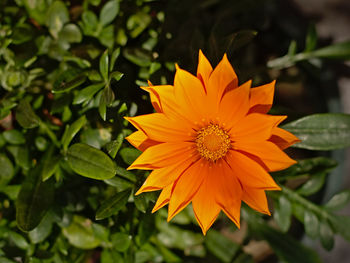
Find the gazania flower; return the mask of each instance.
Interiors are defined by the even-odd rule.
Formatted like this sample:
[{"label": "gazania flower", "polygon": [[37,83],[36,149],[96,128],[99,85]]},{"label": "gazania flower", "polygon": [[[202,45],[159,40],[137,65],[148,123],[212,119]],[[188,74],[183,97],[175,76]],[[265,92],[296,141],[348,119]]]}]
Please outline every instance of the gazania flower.
[{"label": "gazania flower", "polygon": [[294,135],[276,126],[287,117],[268,115],[273,99],[275,81],[255,88],[251,88],[251,80],[239,86],[237,77],[225,54],[214,70],[200,50],[197,77],[177,67],[173,85],[164,85],[143,87],[149,94],[156,113],[127,118],[138,130],[126,139],[143,152],[128,169],[138,169],[153,170],[137,193],[162,190],[154,207],[153,212],[168,204],[168,222],[191,202],[195,215],[204,234],[214,222],[221,210],[239,227],[241,200],[260,213],[270,214],[264,190],[281,190],[268,172],[287,168],[296,162],[284,154],[283,150],[299,140]]}]

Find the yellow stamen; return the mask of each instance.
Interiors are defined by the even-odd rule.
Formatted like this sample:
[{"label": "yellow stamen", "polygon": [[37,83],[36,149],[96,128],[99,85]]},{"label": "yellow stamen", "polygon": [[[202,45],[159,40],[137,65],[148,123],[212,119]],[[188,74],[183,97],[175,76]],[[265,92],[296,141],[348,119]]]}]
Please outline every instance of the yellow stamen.
[{"label": "yellow stamen", "polygon": [[209,124],[208,126],[201,129],[197,132],[196,143],[198,152],[201,156],[209,161],[214,162],[221,158],[225,156],[227,152],[231,147],[231,143],[230,138],[227,132],[218,125],[214,124]]}]

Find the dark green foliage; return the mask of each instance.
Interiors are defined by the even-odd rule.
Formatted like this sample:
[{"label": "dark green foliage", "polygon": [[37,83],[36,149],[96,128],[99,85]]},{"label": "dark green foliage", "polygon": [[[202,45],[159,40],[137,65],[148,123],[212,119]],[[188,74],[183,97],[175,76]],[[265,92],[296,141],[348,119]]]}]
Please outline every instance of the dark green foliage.
[{"label": "dark green foliage", "polygon": [[[148,79],[155,84],[173,84],[175,62],[195,74],[198,50],[202,49],[215,66],[225,51],[233,63],[241,81],[254,77],[254,86],[275,78],[267,66],[276,70],[295,66],[308,84],[319,79],[330,68],[314,66],[316,61],[327,59],[349,60],[349,42],[319,46],[315,27],[311,26],[307,34],[297,20],[276,13],[281,7],[278,1],[271,0],[209,1],[89,0],[79,1],[57,0],[0,0],[0,263],[29,262],[37,263],[86,262],[117,263],[150,262],[254,262],[253,255],[244,252],[254,238],[265,239],[281,262],[319,262],[318,256],[294,238],[293,225],[297,219],[303,225],[306,235],[320,242],[327,250],[334,246],[334,235],[339,234],[350,242],[350,218],[335,214],[350,202],[350,193],[347,189],[335,195],[325,205],[318,205],[309,200],[322,192],[330,172],[338,163],[327,157],[306,158],[286,170],[274,173],[274,178],[282,185],[299,181],[293,189],[282,186],[282,192],[270,192],[274,210],[272,218],[251,211],[244,206],[242,210],[242,238],[238,241],[231,237],[237,230],[222,215],[204,237],[189,206],[168,224],[164,208],[153,215],[151,211],[159,193],[155,192],[134,195],[150,172],[125,170],[141,153],[124,140],[133,130],[123,117],[151,113],[152,109],[147,93],[138,88],[147,85]],[[344,114],[318,114],[299,118],[310,109],[280,102],[278,96],[272,114],[289,114],[296,120],[283,126],[304,140],[295,147],[314,150],[330,150],[349,146],[350,138],[349,116]],[[293,78],[283,71],[279,71],[281,81],[293,83]],[[276,229],[270,226],[269,220],[275,220]],[[305,42],[305,48],[301,53],[297,49]],[[305,65],[315,67],[310,71],[305,70]],[[244,230],[244,223],[248,222],[248,231]],[[288,53],[283,57],[267,60]]]}]

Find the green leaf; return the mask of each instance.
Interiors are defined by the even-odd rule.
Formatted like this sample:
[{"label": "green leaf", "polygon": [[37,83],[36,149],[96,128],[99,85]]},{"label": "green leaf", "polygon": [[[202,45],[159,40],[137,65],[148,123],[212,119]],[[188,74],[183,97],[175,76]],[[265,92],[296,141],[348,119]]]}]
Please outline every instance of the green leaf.
[{"label": "green leaf", "polygon": [[138,238],[139,236],[138,244],[142,245],[148,242],[148,241],[155,232],[155,214],[151,213],[147,213],[141,216],[140,218],[140,222],[138,226]]},{"label": "green leaf", "polygon": [[86,80],[86,76],[84,75],[80,75],[67,82],[63,81],[58,85],[54,85],[54,87],[52,91],[54,93],[61,93],[66,92],[79,86],[85,82]]},{"label": "green leaf", "polygon": [[349,60],[350,58],[350,41],[345,41],[347,42],[342,42],[338,43],[319,49],[316,50],[308,54],[311,56],[322,58],[341,59],[345,60]]},{"label": "green leaf", "polygon": [[141,67],[145,67],[150,66],[151,62],[151,56],[147,53],[144,51],[140,49],[134,49],[127,48],[123,49],[123,56],[130,61],[135,64]]},{"label": "green leaf", "polygon": [[69,125],[65,126],[67,127],[62,138],[62,142],[63,150],[66,151],[70,142],[79,131],[86,123],[87,120],[86,119],[85,115],[83,115],[70,126]]},{"label": "green leaf", "polygon": [[20,131],[13,129],[12,130],[8,130],[2,133],[4,138],[8,143],[17,145],[18,144],[23,144],[25,143],[25,139],[23,135]]},{"label": "green leaf", "polygon": [[118,71],[115,71],[110,74],[110,79],[116,79],[114,80],[118,81],[122,78],[124,74]]},{"label": "green leaf", "polygon": [[100,17],[99,19],[102,26],[104,26],[110,23],[114,20],[117,15],[119,11],[119,2],[116,0],[110,0],[112,1],[108,1],[102,8],[100,13]]},{"label": "green leaf", "polygon": [[78,92],[74,98],[73,103],[74,104],[78,104],[90,101],[95,94],[106,84],[103,83],[96,83],[98,84],[94,84],[87,86],[89,87],[84,88]]},{"label": "green leaf", "polygon": [[241,248],[239,244],[235,243],[215,230],[212,229],[208,231],[208,232],[205,239],[205,244],[209,251],[223,262],[229,263],[237,254]]},{"label": "green leaf", "polygon": [[324,185],[325,181],[326,174],[322,173],[321,174],[317,174],[313,175],[310,179],[297,190],[297,194],[298,193],[302,195],[308,196],[318,192],[322,187]]},{"label": "green leaf", "polygon": [[54,38],[58,38],[58,34],[61,30],[63,27],[65,23],[69,21],[69,13],[67,8],[65,4],[61,1],[54,1],[50,6],[46,15],[46,24],[48,27],[50,32]]},{"label": "green leaf", "polygon": [[29,245],[27,241],[22,235],[18,233],[13,231],[9,231],[8,233],[9,237],[17,247],[23,250],[25,250],[27,249]]},{"label": "green leaf", "polygon": [[76,215],[75,215],[71,224],[67,227],[62,229],[63,230],[63,234],[68,240],[70,244],[78,248],[83,249],[91,249],[95,248],[100,245],[101,241],[101,240],[96,237],[93,232],[91,219],[90,221],[89,219]]},{"label": "green leaf", "polygon": [[114,141],[109,142],[106,146],[106,149],[109,155],[113,158],[115,158],[120,148],[121,147],[124,140],[124,136],[121,132]]},{"label": "green leaf", "polygon": [[131,238],[133,238],[129,235],[124,233],[115,233],[111,235],[111,240],[114,249],[120,252],[122,252],[126,251],[129,247],[131,243]]},{"label": "green leaf", "polygon": [[287,234],[284,234],[276,230],[264,223],[256,222],[248,225],[252,228],[252,232],[260,238],[266,240],[270,245],[272,249],[276,254],[281,262],[292,263],[300,262],[301,263],[320,263],[321,261],[317,253],[311,249],[303,245],[298,241],[293,238]]},{"label": "green leaf", "polygon": [[316,215],[312,212],[306,209],[304,212],[304,225],[306,234],[313,239],[317,238],[319,235],[319,221]]},{"label": "green leaf", "polygon": [[317,33],[314,25],[310,26],[308,31],[306,39],[305,48],[304,52],[309,52],[315,49],[315,48],[317,44]]},{"label": "green leaf", "polygon": [[30,239],[33,244],[38,244],[44,241],[50,234],[52,230],[53,223],[53,219],[50,213],[47,213],[42,220],[38,226],[28,233],[28,235]]},{"label": "green leaf", "polygon": [[62,41],[66,41],[70,43],[80,43],[82,40],[82,34],[78,26],[74,24],[70,23],[65,25],[59,34],[59,40]]},{"label": "green leaf", "polygon": [[324,220],[323,219],[320,223],[320,235],[321,243],[324,248],[328,250],[330,250],[333,248],[334,244],[334,233],[328,222]]},{"label": "green leaf", "polygon": [[112,72],[114,68],[115,63],[120,54],[120,48],[118,48],[114,50],[111,57],[111,61],[109,71]]},{"label": "green leaf", "polygon": [[292,40],[290,43],[288,50],[288,56],[294,56],[296,54],[297,50],[297,44],[295,40]]},{"label": "green leaf", "polygon": [[119,151],[121,157],[126,164],[131,165],[142,152],[136,149],[132,148],[124,148]]},{"label": "green leaf", "polygon": [[146,212],[148,205],[148,201],[146,200],[146,196],[144,195],[138,195],[134,196],[134,203],[137,209],[143,213],[147,213]]},{"label": "green leaf", "polygon": [[108,50],[105,50],[105,51],[101,57],[100,56],[99,66],[100,72],[105,82],[109,81],[108,80],[108,75],[109,61]]},{"label": "green leaf", "polygon": [[115,194],[115,195],[108,199],[103,202],[98,210],[97,209],[96,216],[96,220],[101,220],[109,217],[115,214],[125,206],[131,193],[131,189],[127,189],[123,191]]},{"label": "green leaf", "polygon": [[27,170],[31,167],[31,163],[29,157],[28,147],[27,146],[9,145],[11,146],[7,146],[7,150],[11,153],[15,160],[16,164],[26,170]]},{"label": "green leaf", "polygon": [[274,212],[274,215],[273,215],[276,222],[280,228],[282,232],[287,232],[289,229],[291,222],[292,207],[290,202],[285,196],[281,195],[279,198],[278,203]]},{"label": "green leaf", "polygon": [[34,112],[31,106],[28,101],[24,100],[22,100],[18,105],[16,109],[16,119],[20,125],[24,128],[29,129],[37,127],[39,125],[39,121],[40,121],[38,117]]},{"label": "green leaf", "polygon": [[109,48],[110,49],[112,49],[114,44],[115,39],[114,38],[114,25],[109,25],[101,30],[100,35],[99,33],[98,38],[101,44]]},{"label": "green leaf", "polygon": [[17,226],[23,231],[28,231],[32,230],[39,225],[39,224],[52,204],[54,195],[54,185],[52,180],[42,182],[41,173],[41,166],[37,166],[31,170],[23,182],[21,189],[18,196],[16,208],[16,216]]},{"label": "green leaf", "polygon": [[110,249],[104,249],[101,254],[101,263],[110,263],[123,262],[123,259],[121,255],[113,249],[109,250]]},{"label": "green leaf", "polygon": [[334,230],[342,236],[348,241],[350,242],[350,227],[349,229],[350,221],[350,217],[348,216],[334,215],[328,218]]},{"label": "green leaf", "polygon": [[116,173],[116,169],[115,164],[105,153],[95,148],[85,144],[79,143],[73,145],[68,149],[67,154],[67,160],[72,170],[81,175],[90,178],[100,180],[108,179],[113,177]]},{"label": "green leaf", "polygon": [[0,180],[0,186],[5,185],[11,180],[14,175],[14,168],[12,162],[8,159],[6,155],[0,153],[0,169],[1,173]]},{"label": "green leaf", "polygon": [[46,181],[47,180],[57,171],[58,167],[58,165],[62,157],[60,154],[54,155],[54,147],[51,146],[42,159],[42,162],[43,168],[41,173],[42,181]]},{"label": "green leaf", "polygon": [[325,204],[325,208],[332,211],[337,210],[339,210],[343,208],[349,203],[350,199],[350,190],[345,190],[335,195]]},{"label": "green leaf", "polygon": [[332,150],[350,146],[350,115],[338,113],[327,113],[325,114],[316,114],[308,116],[302,118],[282,126],[282,128],[289,131],[302,140],[293,147],[315,150]]}]

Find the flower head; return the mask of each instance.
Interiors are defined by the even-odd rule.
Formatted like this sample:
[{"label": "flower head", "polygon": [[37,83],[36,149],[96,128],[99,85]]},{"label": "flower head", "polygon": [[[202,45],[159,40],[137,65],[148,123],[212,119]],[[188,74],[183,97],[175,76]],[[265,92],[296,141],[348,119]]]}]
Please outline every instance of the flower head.
[{"label": "flower head", "polygon": [[137,193],[162,190],[154,207],[153,212],[168,204],[168,220],[170,220],[191,202],[195,215],[204,234],[214,222],[221,210],[239,227],[241,200],[259,212],[270,214],[264,190],[281,190],[268,172],[284,169],[296,163],[282,151],[299,140],[289,132],[277,127],[287,116],[268,115],[273,99],[275,81],[259,87],[251,88],[251,80],[239,86],[237,77],[225,54],[214,70],[206,58],[200,50],[197,77],[177,67],[173,85],[164,85],[143,87],[149,94],[156,113],[127,118],[138,130],[126,139],[143,152],[128,169],[140,169],[153,170]]}]

